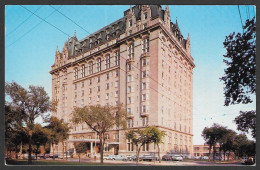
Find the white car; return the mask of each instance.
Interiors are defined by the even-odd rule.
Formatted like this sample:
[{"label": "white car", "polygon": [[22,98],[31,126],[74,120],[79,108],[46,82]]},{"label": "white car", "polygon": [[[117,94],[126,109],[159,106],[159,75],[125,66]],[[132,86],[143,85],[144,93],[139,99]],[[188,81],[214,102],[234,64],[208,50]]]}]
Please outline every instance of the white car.
[{"label": "white car", "polygon": [[115,160],[115,156],[117,155],[106,155],[102,158],[105,160]]},{"label": "white car", "polygon": [[177,161],[182,161],[183,159],[184,158],[180,155],[174,155],[173,157],[172,155],[172,160]]},{"label": "white car", "polygon": [[204,156],[200,159],[207,160],[210,158],[208,156]]}]

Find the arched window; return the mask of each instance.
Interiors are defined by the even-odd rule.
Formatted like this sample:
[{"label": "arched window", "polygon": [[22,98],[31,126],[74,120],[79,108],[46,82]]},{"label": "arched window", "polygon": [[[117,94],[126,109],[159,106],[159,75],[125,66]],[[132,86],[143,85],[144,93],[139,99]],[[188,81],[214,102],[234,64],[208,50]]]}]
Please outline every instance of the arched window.
[{"label": "arched window", "polygon": [[119,50],[115,52],[115,65],[119,65],[120,63],[120,55]]},{"label": "arched window", "polygon": [[82,65],[81,68],[81,77],[85,77],[85,65]]},{"label": "arched window", "polygon": [[76,67],[74,71],[74,80],[77,80],[78,78],[78,68]]},{"label": "arched window", "polygon": [[93,74],[93,61],[90,61],[88,65],[89,69],[89,74]]},{"label": "arched window", "polygon": [[96,64],[97,72],[101,71],[101,58],[98,58],[97,61],[97,66]]},{"label": "arched window", "polygon": [[106,69],[110,68],[110,55],[107,55],[106,58],[105,63]]}]

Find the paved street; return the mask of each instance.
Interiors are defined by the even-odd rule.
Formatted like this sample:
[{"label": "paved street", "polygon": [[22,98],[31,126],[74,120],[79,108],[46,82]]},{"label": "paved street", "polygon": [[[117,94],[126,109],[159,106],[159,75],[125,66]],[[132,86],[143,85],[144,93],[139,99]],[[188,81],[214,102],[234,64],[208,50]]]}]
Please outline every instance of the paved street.
[{"label": "paved street", "polygon": [[[249,166],[247,165],[242,165],[239,161],[235,162],[228,162],[216,163],[204,161],[162,161],[160,164],[157,160],[156,162],[152,161],[153,162],[145,161],[140,161],[137,165],[135,161],[130,161],[112,160],[104,160],[104,163],[115,164],[120,164],[120,165],[124,164],[132,166],[171,166]],[[101,160],[85,159],[81,159],[81,162],[94,162],[99,163],[100,161]],[[76,158],[71,158],[68,160],[65,161],[78,162],[78,159]],[[64,160],[56,159],[57,160],[63,161]]]}]

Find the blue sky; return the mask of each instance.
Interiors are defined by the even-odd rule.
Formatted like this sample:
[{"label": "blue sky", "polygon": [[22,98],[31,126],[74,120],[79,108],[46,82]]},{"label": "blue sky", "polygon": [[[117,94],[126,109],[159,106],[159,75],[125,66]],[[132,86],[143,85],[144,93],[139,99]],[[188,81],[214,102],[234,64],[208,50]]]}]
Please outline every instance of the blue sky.
[{"label": "blue sky", "polygon": [[[56,11],[51,6],[45,5],[41,6],[37,5],[29,5],[24,6],[64,32],[64,34],[32,14],[21,6],[6,6],[5,21],[5,81],[10,82],[13,80],[25,87],[31,85],[42,85],[51,97],[51,76],[49,72],[54,61],[55,57],[55,51],[58,45],[60,51],[68,37],[65,33],[73,36],[75,29],[78,39],[82,39],[90,33],[92,33],[118,19],[123,17],[123,12],[129,8],[129,5],[99,5],[95,6],[91,5],[62,5],[53,6],[85,29],[82,29]],[[194,126],[193,130],[194,136],[194,144],[204,144],[201,133],[205,126],[210,126],[215,122],[235,130],[236,126],[233,122],[234,118],[239,114],[239,110],[251,110],[256,109],[255,97],[253,95],[254,103],[245,105],[236,105],[224,107],[223,83],[218,80],[224,73],[225,64],[223,62],[223,55],[226,51],[223,47],[223,42],[226,36],[233,32],[242,32],[242,28],[237,5],[230,5],[226,6],[218,5],[211,6],[207,5],[203,6],[195,5],[169,5],[171,18],[174,23],[178,18],[178,24],[185,39],[190,32],[191,44],[191,53],[194,59],[196,65],[193,76],[193,102]],[[253,6],[240,6],[240,10],[243,24],[248,17],[253,18],[255,10]]]}]

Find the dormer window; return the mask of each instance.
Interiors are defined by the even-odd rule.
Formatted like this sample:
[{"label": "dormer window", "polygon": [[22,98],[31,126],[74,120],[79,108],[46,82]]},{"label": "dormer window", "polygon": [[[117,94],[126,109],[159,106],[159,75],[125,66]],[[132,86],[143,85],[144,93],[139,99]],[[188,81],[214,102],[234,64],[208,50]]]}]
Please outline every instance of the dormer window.
[{"label": "dormer window", "polygon": [[132,20],[129,20],[129,27],[133,26],[132,25]]},{"label": "dormer window", "polygon": [[148,17],[147,13],[148,12],[144,13],[144,19],[147,19]]}]

